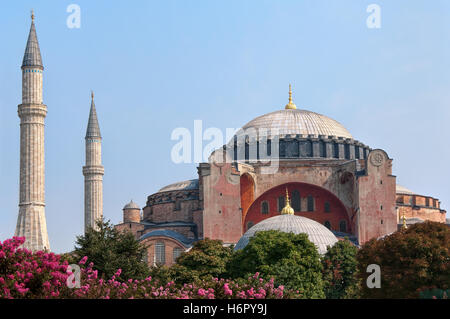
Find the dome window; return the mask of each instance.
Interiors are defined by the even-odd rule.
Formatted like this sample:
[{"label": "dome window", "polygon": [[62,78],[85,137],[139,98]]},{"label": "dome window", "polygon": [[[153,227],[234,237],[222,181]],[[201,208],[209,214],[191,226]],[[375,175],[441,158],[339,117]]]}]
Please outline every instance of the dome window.
[{"label": "dome window", "polygon": [[309,195],[308,194],[307,201],[307,208],[308,212],[313,212],[314,210],[314,200],[313,196]]},{"label": "dome window", "polygon": [[300,212],[301,210],[300,198],[300,194],[299,191],[295,190],[292,193],[292,197],[291,201],[292,207],[293,208],[295,212]]},{"label": "dome window", "polygon": [[261,204],[261,213],[264,214],[269,214],[269,203],[267,201],[263,201]]},{"label": "dome window", "polygon": [[347,224],[345,220],[341,220],[339,224],[339,231],[341,232],[345,232],[343,233],[347,232]]},{"label": "dome window", "polygon": [[285,197],[283,196],[279,196],[278,199],[278,212],[281,212],[285,205]]}]

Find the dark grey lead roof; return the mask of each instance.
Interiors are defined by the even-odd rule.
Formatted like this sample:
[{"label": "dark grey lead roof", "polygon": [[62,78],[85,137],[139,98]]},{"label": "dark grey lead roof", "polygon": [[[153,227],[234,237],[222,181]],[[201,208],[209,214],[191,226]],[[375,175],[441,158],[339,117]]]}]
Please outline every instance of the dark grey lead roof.
[{"label": "dark grey lead roof", "polygon": [[346,238],[356,246],[359,247],[359,243],[357,237],[351,234],[343,232],[331,230],[331,231],[336,237],[344,239],[345,238]]},{"label": "dark grey lead roof", "polygon": [[93,98],[92,98],[89,118],[88,125],[86,133],[86,138],[101,138],[100,129],[99,127],[97,115]]},{"label": "dark grey lead roof", "polygon": [[141,241],[150,237],[160,237],[158,236],[172,238],[178,241],[184,245],[187,248],[191,247],[194,240],[186,238],[185,236],[177,232],[170,230],[157,230],[150,232],[143,235],[138,239]]},{"label": "dark grey lead roof", "polygon": [[158,193],[167,191],[186,190],[194,190],[199,189],[199,180],[197,179],[192,179],[194,180],[190,180],[174,183],[166,186],[162,188],[158,191]]},{"label": "dark grey lead roof", "polygon": [[27,43],[26,46],[25,53],[23,58],[22,67],[43,67],[39,45],[36,33],[34,22],[32,22]]},{"label": "dark grey lead roof", "polygon": [[146,226],[144,227],[146,228],[165,227],[175,227],[180,226],[184,227],[188,226],[188,227],[192,226],[196,226],[197,224],[190,222],[177,221],[169,222],[155,223],[144,221],[140,223]]}]

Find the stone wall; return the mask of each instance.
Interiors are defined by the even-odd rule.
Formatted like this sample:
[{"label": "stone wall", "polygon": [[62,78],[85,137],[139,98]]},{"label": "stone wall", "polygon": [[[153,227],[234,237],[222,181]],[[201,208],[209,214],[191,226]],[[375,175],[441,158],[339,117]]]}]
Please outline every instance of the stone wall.
[{"label": "stone wall", "polygon": [[226,244],[235,243],[239,240],[242,234],[242,214],[240,196],[240,174],[236,170],[232,164],[228,163],[216,164],[218,163],[201,163],[198,169],[199,170],[200,190],[202,194],[203,220],[203,238],[220,239]]},{"label": "stone wall", "polygon": [[378,149],[372,151],[366,161],[366,167],[365,174],[358,177],[357,182],[358,200],[359,208],[357,216],[358,227],[357,232],[359,243],[363,244],[367,241],[373,238],[377,238],[393,232],[397,229],[397,215],[395,207],[396,181],[396,177],[392,175],[392,161],[383,150]]}]

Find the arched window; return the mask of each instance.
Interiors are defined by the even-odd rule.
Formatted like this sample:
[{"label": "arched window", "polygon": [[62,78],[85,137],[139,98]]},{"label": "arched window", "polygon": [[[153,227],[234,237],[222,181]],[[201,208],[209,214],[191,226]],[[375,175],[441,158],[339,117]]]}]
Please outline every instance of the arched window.
[{"label": "arched window", "polygon": [[341,220],[339,224],[339,228],[340,232],[347,232],[347,224],[345,220]]},{"label": "arched window", "polygon": [[324,226],[331,230],[331,225],[330,221],[325,221]]},{"label": "arched window", "polygon": [[179,248],[180,247],[175,247],[173,250],[173,262],[176,262],[177,258],[183,253],[183,249]]},{"label": "arched window", "polygon": [[292,193],[291,205],[295,212],[300,212],[301,210],[300,199],[300,195],[299,191],[295,190]]},{"label": "arched window", "polygon": [[155,246],[155,250],[154,255],[155,253],[155,261],[156,263],[161,265],[165,264],[165,246],[164,242],[156,242]]},{"label": "arched window", "polygon": [[325,202],[324,207],[324,211],[328,213],[329,212],[331,211],[330,207],[330,203],[329,202]]},{"label": "arched window", "polygon": [[278,211],[281,212],[285,205],[285,198],[284,196],[280,196],[279,198],[278,196]]},{"label": "arched window", "polygon": [[250,221],[247,223],[247,230],[251,228],[252,226],[253,228],[254,223]]},{"label": "arched window", "polygon": [[307,198],[307,208],[308,212],[313,212],[314,210],[314,199],[310,194]]},{"label": "arched window", "polygon": [[269,214],[269,203],[267,201],[263,201],[261,204],[261,213],[264,214]]}]

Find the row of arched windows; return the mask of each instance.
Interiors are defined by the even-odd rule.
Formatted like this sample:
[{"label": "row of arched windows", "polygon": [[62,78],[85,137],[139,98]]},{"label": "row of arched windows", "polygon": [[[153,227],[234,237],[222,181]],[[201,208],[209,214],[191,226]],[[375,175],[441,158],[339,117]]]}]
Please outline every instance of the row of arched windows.
[{"label": "row of arched windows", "polygon": [[[342,232],[346,233],[347,231],[347,223],[345,220],[341,220],[339,223],[339,231]],[[332,230],[332,226],[330,220],[329,222],[328,220],[324,222],[324,226],[331,230]],[[250,220],[247,224],[247,230],[251,228],[255,224],[251,221]]]},{"label": "row of arched windows", "polygon": [[[154,263],[162,265],[166,263],[166,256],[165,243],[163,242],[156,242],[155,246],[154,247]],[[175,262],[178,257],[182,254],[183,251],[184,250],[178,247],[174,247],[172,252],[173,256],[173,261]]]},{"label": "row of arched windows", "polygon": [[[293,191],[292,194],[291,203],[290,203],[295,212],[301,212],[301,199],[299,191]],[[309,194],[306,198],[306,210],[309,212],[313,212],[316,210],[316,206],[314,197]],[[268,201],[261,201],[261,214],[270,214],[270,207]],[[281,212],[285,205],[285,196],[279,196],[277,200],[278,207],[277,208],[278,212]],[[330,202],[324,202],[324,212],[331,212]]]},{"label": "row of arched windows", "polygon": [[[344,233],[347,232],[347,222],[345,220],[341,220],[339,223],[339,231]],[[331,230],[332,230],[332,226],[330,220],[329,222],[328,220],[324,222],[324,226]]]}]

